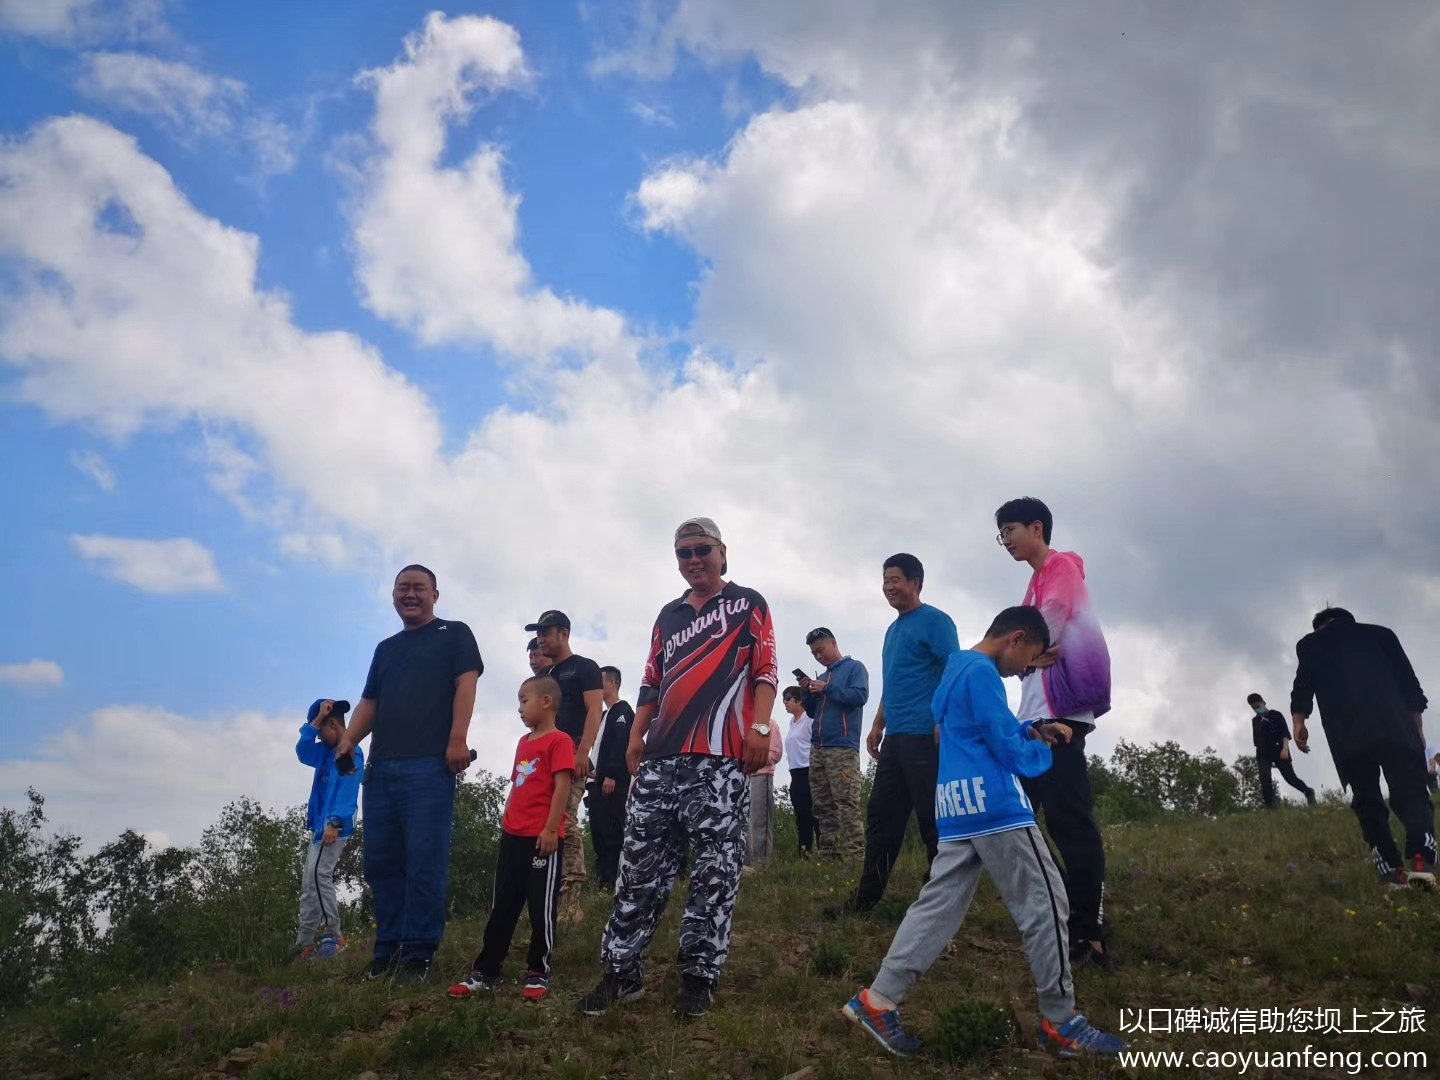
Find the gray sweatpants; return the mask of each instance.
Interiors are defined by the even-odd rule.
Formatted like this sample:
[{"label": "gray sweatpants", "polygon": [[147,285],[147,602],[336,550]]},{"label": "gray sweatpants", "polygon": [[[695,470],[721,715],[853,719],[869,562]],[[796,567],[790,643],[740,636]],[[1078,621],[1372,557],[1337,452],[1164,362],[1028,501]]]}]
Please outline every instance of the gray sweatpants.
[{"label": "gray sweatpants", "polygon": [[340,913],[334,886],[334,871],[349,839],[339,838],[327,846],[313,839],[308,852],[300,891],[299,922],[296,945],[311,945],[318,930],[325,936],[341,936]]},{"label": "gray sweatpants", "polygon": [[1068,906],[1064,885],[1041,832],[1034,826],[956,841],[942,841],[930,869],[930,878],[902,920],[871,990],[897,1003],[933,964],[963,922],[984,869],[988,870],[1021,932],[1037,986],[1041,1015],[1057,1024],[1069,1021],[1075,1006],[1068,952]]},{"label": "gray sweatpants", "polygon": [[774,819],[773,774],[749,776],[750,804],[746,835],[745,865],[763,865],[769,861],[773,850],[773,825]]}]

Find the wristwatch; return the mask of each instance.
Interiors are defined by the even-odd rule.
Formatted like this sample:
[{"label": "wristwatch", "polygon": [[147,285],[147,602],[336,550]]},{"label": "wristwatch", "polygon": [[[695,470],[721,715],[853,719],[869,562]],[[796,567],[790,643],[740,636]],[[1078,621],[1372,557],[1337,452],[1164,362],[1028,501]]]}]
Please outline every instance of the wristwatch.
[{"label": "wristwatch", "polygon": [[760,722],[752,725],[752,730],[765,737],[769,737],[772,725],[768,722]]}]

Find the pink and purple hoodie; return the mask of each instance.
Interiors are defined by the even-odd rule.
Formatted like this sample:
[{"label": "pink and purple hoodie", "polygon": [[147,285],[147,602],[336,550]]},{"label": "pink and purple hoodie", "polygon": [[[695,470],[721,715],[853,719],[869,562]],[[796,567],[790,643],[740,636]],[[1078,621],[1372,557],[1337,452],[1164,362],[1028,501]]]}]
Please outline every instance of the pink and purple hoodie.
[{"label": "pink and purple hoodie", "polygon": [[1111,678],[1109,652],[1085,582],[1084,561],[1075,552],[1052,551],[1032,578],[1023,603],[1038,607],[1049,625],[1052,645],[1060,645],[1058,662],[1049,668],[1029,673],[1023,680],[1019,717],[1022,721],[1054,717],[1089,723],[1110,710]]}]

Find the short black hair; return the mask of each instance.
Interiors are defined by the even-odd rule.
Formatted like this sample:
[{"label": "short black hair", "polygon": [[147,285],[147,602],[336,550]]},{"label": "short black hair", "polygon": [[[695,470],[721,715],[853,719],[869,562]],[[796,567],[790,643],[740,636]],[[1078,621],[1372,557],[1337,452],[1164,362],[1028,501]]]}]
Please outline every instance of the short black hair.
[{"label": "short black hair", "polygon": [[1264,697],[1258,693],[1251,693],[1246,699],[1248,704],[1252,705],[1259,704],[1264,704]]},{"label": "short black hair", "polygon": [[527,652],[532,653],[538,651],[540,646],[538,636],[531,638],[527,645]]},{"label": "short black hair", "polygon": [[433,589],[438,590],[438,584],[436,576],[432,570],[421,564],[410,564],[403,567],[396,575],[396,581],[398,581],[398,577],[404,573],[410,571],[420,571],[425,573],[430,580]]},{"label": "short black hair", "polygon": [[814,629],[807,634],[805,640],[807,646],[811,645],[817,641],[827,639],[834,641],[836,636],[829,628],[821,626]]},{"label": "short black hair", "polygon": [[531,675],[522,681],[521,688],[532,687],[540,694],[551,696],[557,708],[561,698],[561,689],[557,680],[549,674]]},{"label": "short black hair", "polygon": [[998,508],[995,515],[996,527],[1001,528],[1010,523],[1025,525],[1038,521],[1042,524],[1042,535],[1047,546],[1051,541],[1053,526],[1053,518],[1051,512],[1044,502],[1036,498],[1027,496],[1008,501]]},{"label": "short black hair", "polygon": [[1347,621],[1353,623],[1355,620],[1353,614],[1345,608],[1328,605],[1315,615],[1312,621],[1312,630],[1318,630],[1336,621]]},{"label": "short black hair", "polygon": [[883,564],[882,571],[894,568],[901,570],[907,580],[918,581],[923,585],[924,577],[924,568],[920,560],[912,554],[902,552],[890,556]]},{"label": "short black hair", "polygon": [[1048,624],[1038,608],[1033,606],[1024,605],[1010,607],[1003,610],[995,617],[985,634],[985,638],[998,638],[1007,636],[1016,631],[1024,631],[1026,640],[1041,645],[1042,649],[1049,649],[1051,642]]},{"label": "short black hair", "polygon": [[622,683],[622,675],[620,669],[612,665],[608,665],[600,667],[600,672],[603,677],[608,675],[613,681],[617,689]]},{"label": "short black hair", "polygon": [[804,693],[798,685],[793,685],[785,688],[782,694],[782,701],[789,700],[803,701]]}]

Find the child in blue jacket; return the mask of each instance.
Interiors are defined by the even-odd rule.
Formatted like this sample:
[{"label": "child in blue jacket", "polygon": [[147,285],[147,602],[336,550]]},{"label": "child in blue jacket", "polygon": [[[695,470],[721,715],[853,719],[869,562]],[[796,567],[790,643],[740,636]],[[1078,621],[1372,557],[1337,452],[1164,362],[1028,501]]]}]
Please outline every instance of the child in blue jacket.
[{"label": "child in blue jacket", "polygon": [[939,956],[961,925],[984,870],[988,870],[1019,928],[1037,985],[1042,1018],[1040,1043],[1064,1056],[1115,1056],[1127,1047],[1123,1040],[1095,1029],[1075,1010],[1067,934],[1068,908],[1065,888],[1017,775],[1035,777],[1051,766],[1050,744],[1070,737],[1070,728],[1061,722],[1020,723],[1008,707],[1002,677],[1024,673],[1050,645],[1047,623],[1036,607],[1013,607],[1000,612],[979,644],[951,655],[932,703],[940,752],[935,798],[939,843],[928,881],[908,910],[872,985],[856,994],[842,1011],[894,1054],[910,1054],[919,1050],[920,1041],[902,1030],[898,1009],[907,992]]},{"label": "child in blue jacket", "polygon": [[[340,913],[334,886],[334,871],[353,832],[363,769],[363,753],[358,747],[354,752],[354,769],[343,776],[335,766],[335,747],[346,728],[345,717],[351,705],[345,700],[319,699],[311,705],[295,748],[299,761],[315,769],[305,822],[312,838],[304,869],[299,906],[299,927],[295,944],[303,957],[331,958],[347,946],[340,927]],[[314,944],[317,931],[321,935],[318,947]]]}]

